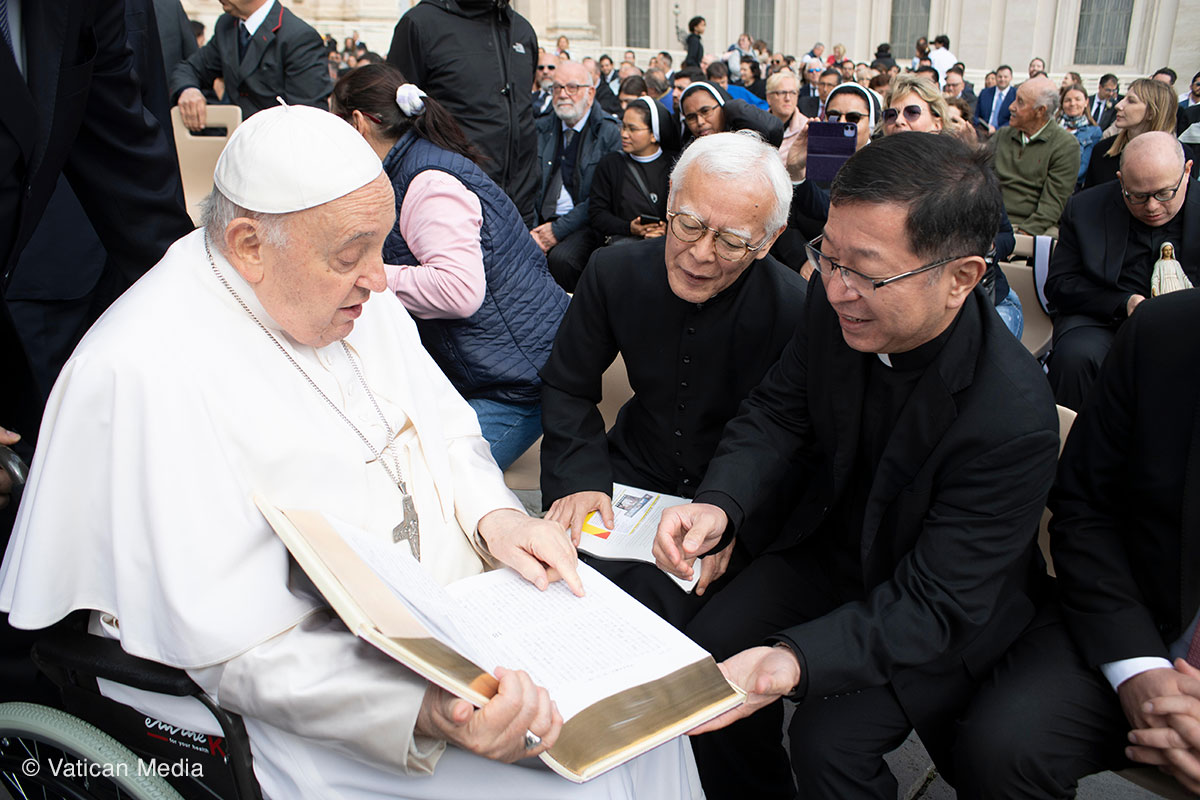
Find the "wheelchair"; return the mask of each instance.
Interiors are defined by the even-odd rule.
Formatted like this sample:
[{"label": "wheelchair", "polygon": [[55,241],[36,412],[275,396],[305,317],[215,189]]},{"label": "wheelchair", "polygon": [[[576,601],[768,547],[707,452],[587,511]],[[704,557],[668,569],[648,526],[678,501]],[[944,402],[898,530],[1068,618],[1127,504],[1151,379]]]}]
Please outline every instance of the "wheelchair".
[{"label": "wheelchair", "polygon": [[[16,798],[59,798],[75,800],[263,800],[255,775],[249,741],[242,718],[217,706],[184,671],[126,654],[118,641],[63,627],[56,628],[35,644],[31,655],[38,669],[52,681],[61,694],[63,710],[21,702],[0,704],[0,787]],[[99,680],[178,698],[195,698],[211,715],[221,735],[184,729],[156,719],[100,694]]]}]

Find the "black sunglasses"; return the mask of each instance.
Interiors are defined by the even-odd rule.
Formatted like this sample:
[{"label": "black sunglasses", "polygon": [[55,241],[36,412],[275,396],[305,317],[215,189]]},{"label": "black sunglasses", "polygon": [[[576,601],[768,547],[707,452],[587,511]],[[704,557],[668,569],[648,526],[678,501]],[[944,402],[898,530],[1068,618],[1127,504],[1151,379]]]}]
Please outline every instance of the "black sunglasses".
[{"label": "black sunglasses", "polygon": [[836,111],[826,111],[826,120],[832,122],[839,122],[843,120],[849,123],[857,125],[858,122],[870,116],[866,113],[851,111],[846,112]]}]

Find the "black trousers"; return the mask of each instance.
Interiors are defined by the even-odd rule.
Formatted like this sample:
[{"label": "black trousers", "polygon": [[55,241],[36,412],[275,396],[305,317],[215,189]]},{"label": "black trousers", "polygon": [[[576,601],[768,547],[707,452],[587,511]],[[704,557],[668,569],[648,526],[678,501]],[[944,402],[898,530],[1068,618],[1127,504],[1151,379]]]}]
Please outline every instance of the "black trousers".
[{"label": "black trousers", "polygon": [[585,227],[569,235],[555,245],[547,254],[548,268],[556,281],[566,292],[573,293],[592,253],[600,243],[600,238],[591,228]]},{"label": "black trousers", "polygon": [[1051,606],[1024,632],[995,667],[958,725],[955,740],[956,788],[961,798],[1074,798],[1078,779],[1095,772],[1132,766],[1123,754],[1129,727],[1116,693],[1098,670],[1087,666],[1072,643],[1056,607]]},{"label": "black trousers", "polygon": [[1071,324],[1079,321],[1078,317],[1066,317],[1056,321],[1052,352],[1048,364],[1048,375],[1056,403],[1077,411],[1081,409],[1090,388],[1097,376],[1101,365],[1111,347],[1117,330],[1117,326],[1101,324],[1089,318],[1085,324],[1071,328]]},{"label": "black trousers", "polygon": [[[1016,662],[1025,670],[1035,666],[1058,678],[1046,698],[1027,704],[1012,701],[1012,694],[1026,692],[1026,674],[1003,669],[1010,658],[982,680],[968,673],[965,666],[950,664],[926,675],[905,674],[905,681],[919,680],[934,687],[937,703],[914,713],[904,707],[892,683],[826,697],[811,693],[797,705],[788,728],[789,749],[782,744],[783,705],[778,702],[722,730],[691,739],[701,778],[709,800],[756,798],[811,798],[892,800],[897,795],[897,783],[883,758],[916,729],[942,775],[966,798],[1069,797],[1077,778],[1113,762],[1096,754],[1096,744],[1111,740],[1115,699],[1110,688],[1074,656],[1054,606],[1044,609],[1018,640]],[[763,642],[774,632],[821,616],[858,597],[853,590],[834,582],[815,547],[758,557],[697,614],[685,631],[720,660]],[[1078,698],[1100,710],[1095,718],[1064,712],[1072,728],[1063,731],[1040,720],[1021,717],[1063,702],[1068,710]],[[1089,742],[1067,767],[1057,765],[1026,780],[1025,761],[1041,764],[1041,753],[1066,752],[1072,742]]]}]

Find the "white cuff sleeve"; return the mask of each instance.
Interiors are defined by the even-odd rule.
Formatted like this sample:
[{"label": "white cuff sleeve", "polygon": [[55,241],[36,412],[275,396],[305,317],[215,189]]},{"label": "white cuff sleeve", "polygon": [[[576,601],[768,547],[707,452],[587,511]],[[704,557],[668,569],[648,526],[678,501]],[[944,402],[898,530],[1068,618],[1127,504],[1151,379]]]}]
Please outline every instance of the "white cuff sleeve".
[{"label": "white cuff sleeve", "polygon": [[1172,669],[1173,667],[1169,660],[1159,657],[1135,657],[1099,665],[1100,669],[1115,691],[1121,683],[1137,675],[1150,670],[1162,668]]}]

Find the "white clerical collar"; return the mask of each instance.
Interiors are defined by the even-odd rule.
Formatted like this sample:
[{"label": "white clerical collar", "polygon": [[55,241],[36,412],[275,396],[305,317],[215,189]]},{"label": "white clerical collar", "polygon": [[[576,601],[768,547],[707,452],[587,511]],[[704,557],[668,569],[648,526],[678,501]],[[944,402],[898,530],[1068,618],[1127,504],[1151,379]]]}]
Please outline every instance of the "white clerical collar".
[{"label": "white clerical collar", "polygon": [[877,353],[876,355],[883,364],[891,369],[893,366],[890,356],[889,354],[881,353]]},{"label": "white clerical collar", "polygon": [[629,155],[633,160],[639,163],[650,163],[656,160],[662,156],[663,152],[662,148],[660,147],[654,154],[647,156],[639,156],[632,154]]},{"label": "white clerical collar", "polygon": [[[262,324],[275,333],[285,333],[282,328],[263,307],[252,287],[228,261],[211,240],[207,245],[212,258],[212,266],[206,265],[205,269],[210,272],[215,268],[251,312]],[[225,295],[236,305],[236,301],[214,275],[212,279],[217,285],[217,290],[220,294]]]},{"label": "white clerical collar", "polygon": [[255,11],[248,16],[242,23],[252,37],[266,18],[269,11],[274,4],[271,0],[267,0]]}]

